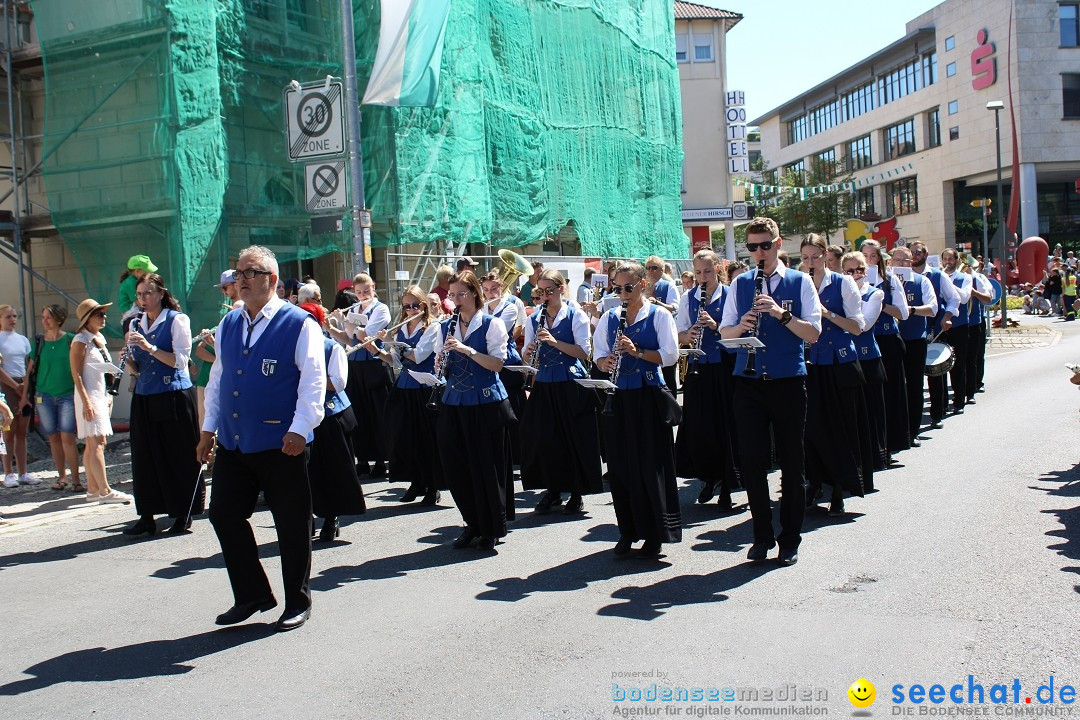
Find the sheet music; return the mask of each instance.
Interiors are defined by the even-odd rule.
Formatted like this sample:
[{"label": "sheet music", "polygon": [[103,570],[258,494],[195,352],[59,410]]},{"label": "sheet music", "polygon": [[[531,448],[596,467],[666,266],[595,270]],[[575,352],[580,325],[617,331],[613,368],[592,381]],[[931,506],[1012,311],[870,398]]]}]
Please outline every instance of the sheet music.
[{"label": "sheet music", "polygon": [[538,370],[528,365],[504,365],[503,369],[512,371],[516,372],[520,372],[528,374],[534,374],[538,372]]},{"label": "sheet music", "polygon": [[599,379],[575,379],[575,382],[586,388],[605,390],[613,390],[618,389],[616,385],[607,380]]},{"label": "sheet music", "polygon": [[726,340],[720,340],[721,345],[728,349],[751,348],[764,348],[765,344],[759,339],[755,337],[743,337]]},{"label": "sheet music", "polygon": [[85,364],[89,368],[102,374],[106,373],[119,374],[121,371],[119,367],[110,362],[89,362]]},{"label": "sheet music", "polygon": [[411,369],[406,371],[418,382],[426,386],[438,386],[446,383],[431,373],[416,371]]}]

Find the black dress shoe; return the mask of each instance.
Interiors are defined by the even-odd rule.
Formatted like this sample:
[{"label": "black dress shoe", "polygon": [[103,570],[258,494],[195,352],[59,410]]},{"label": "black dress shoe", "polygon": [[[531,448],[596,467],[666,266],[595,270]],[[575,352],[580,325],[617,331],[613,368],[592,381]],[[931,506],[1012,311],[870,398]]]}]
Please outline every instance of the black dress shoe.
[{"label": "black dress shoe", "polygon": [[703,480],[703,485],[696,502],[700,504],[705,504],[709,502],[713,496],[715,491],[716,482],[711,480]]},{"label": "black dress shoe", "polygon": [[400,502],[407,503],[415,501],[420,495],[419,489],[411,485],[399,500]]},{"label": "black dress shoe", "polygon": [[781,549],[778,556],[778,562],[783,566],[791,566],[798,562],[798,554],[797,549]]},{"label": "black dress shoe", "polygon": [[184,534],[190,531],[192,521],[190,517],[184,518],[177,518],[173,525],[169,528],[168,533],[174,535]]},{"label": "black dress shoe", "polygon": [[633,541],[626,538],[620,538],[613,550],[613,553],[617,556],[623,556],[627,554],[631,551]]},{"label": "black dress shoe", "polygon": [[263,612],[276,607],[277,603],[273,596],[270,596],[261,600],[245,603],[235,605],[227,611],[217,616],[215,623],[218,625],[230,625],[242,622],[250,617],[257,612]]},{"label": "black dress shoe", "polygon": [[427,493],[423,498],[420,504],[427,506],[433,506],[438,504],[441,499],[441,491],[435,490],[436,491]]},{"label": "black dress shoe", "polygon": [[775,545],[775,542],[771,543],[754,543],[750,548],[747,555],[747,559],[751,561],[758,562],[766,560],[768,555],[768,551]]},{"label": "black dress shoe", "polygon": [[535,507],[535,512],[542,514],[547,514],[552,508],[562,504],[562,500],[561,493],[557,493],[549,490],[544,493]]},{"label": "black dress shoe", "polygon": [[455,548],[464,548],[470,545],[472,541],[476,536],[474,532],[470,528],[466,528],[461,534],[451,545]]},{"label": "black dress shoe", "polygon": [[325,542],[332,542],[340,536],[340,524],[336,517],[329,517],[324,520],[319,536],[319,540]]},{"label": "black dress shoe", "polygon": [[933,429],[940,429],[944,426],[941,420],[932,420],[930,427]]},{"label": "black dress shoe", "polygon": [[276,623],[276,629],[280,632],[285,632],[299,628],[310,618],[310,607],[300,610],[294,610],[286,609]]},{"label": "black dress shoe", "polygon": [[974,396],[972,396],[967,398],[965,402],[965,406],[968,405],[972,405],[976,404],[976,400],[975,400]]},{"label": "black dress shoe", "polygon": [[656,540],[647,540],[642,546],[639,551],[639,556],[642,557],[652,558],[659,557],[661,553],[661,542]]},{"label": "black dress shoe", "polygon": [[566,515],[570,515],[580,513],[584,511],[584,505],[582,497],[576,494],[572,494],[563,508],[562,513]]},{"label": "black dress shoe", "polygon": [[370,473],[370,477],[375,478],[381,478],[387,476],[387,470],[385,462],[376,462],[373,467]]},{"label": "black dress shoe", "polygon": [[910,442],[910,446],[913,448],[918,448],[922,446],[921,441],[917,438],[912,438]]},{"label": "black dress shoe", "polygon": [[482,551],[494,551],[496,543],[496,538],[492,537],[480,537],[478,543],[478,549]]},{"label": "black dress shoe", "polygon": [[845,515],[845,507],[843,501],[839,502],[833,502],[830,506],[828,513],[828,517],[841,517]]},{"label": "black dress shoe", "polygon": [[139,520],[135,523],[124,530],[123,534],[130,536],[139,536],[145,534],[152,536],[156,534],[157,530],[156,522],[152,517],[148,518],[144,517]]}]

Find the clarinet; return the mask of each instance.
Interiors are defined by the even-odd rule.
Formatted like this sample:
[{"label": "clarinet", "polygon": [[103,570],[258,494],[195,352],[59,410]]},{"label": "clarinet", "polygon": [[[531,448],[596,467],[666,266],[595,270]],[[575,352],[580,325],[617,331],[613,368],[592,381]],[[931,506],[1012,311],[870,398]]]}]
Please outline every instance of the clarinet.
[{"label": "clarinet", "polygon": [[[120,360],[119,371],[113,378],[111,383],[107,391],[110,395],[117,396],[126,365],[131,353],[131,346],[125,344],[125,348]],[[127,332],[131,332],[131,327],[138,327],[144,314],[141,309],[129,324]]]},{"label": "clarinet", "polygon": [[[707,284],[703,282],[700,286],[699,303],[699,312],[706,308],[707,301],[706,292]],[[701,326],[695,340],[691,343],[691,347],[696,350],[700,350],[702,346],[705,327]],[[698,368],[699,356],[695,354],[691,357],[689,369],[686,375],[698,375]],[[695,325],[700,324],[695,319]]]},{"label": "clarinet", "polygon": [[[628,303],[624,301],[621,306],[620,313],[619,322],[615,336],[611,346],[614,354],[614,365],[610,372],[610,381],[613,385],[617,384],[622,358],[622,352],[615,349],[620,339],[624,334],[626,326],[626,315]],[[616,389],[614,387],[607,390],[607,396],[604,407],[601,415],[610,416],[614,415],[613,400]]]},{"label": "clarinet", "polygon": [[[541,347],[537,335],[542,326],[545,321],[549,300],[544,300],[540,309],[539,314],[534,316],[538,318],[535,330],[533,343],[531,345],[532,351],[528,365],[538,371],[539,366],[540,352]],[[532,389],[537,373],[530,373],[527,383],[527,388]]]},{"label": "clarinet", "polygon": [[[434,386],[428,402],[426,406],[430,409],[436,408],[442,391],[446,383],[447,366],[449,361],[449,349],[444,347],[440,352],[436,359],[435,376],[445,383]],[[460,317],[460,307],[454,309],[454,311],[449,321],[446,336],[444,341],[454,336]]]},{"label": "clarinet", "polygon": [[[765,279],[764,272],[765,261],[763,260],[758,263],[757,270],[757,274],[755,278],[755,292],[754,297],[755,305],[757,300],[763,293],[764,283]],[[748,358],[744,369],[743,374],[747,376],[752,376],[756,375],[756,348],[752,347],[748,349]],[[751,337],[757,337],[760,323],[760,314],[757,314],[757,321],[753,329],[750,334]]]}]

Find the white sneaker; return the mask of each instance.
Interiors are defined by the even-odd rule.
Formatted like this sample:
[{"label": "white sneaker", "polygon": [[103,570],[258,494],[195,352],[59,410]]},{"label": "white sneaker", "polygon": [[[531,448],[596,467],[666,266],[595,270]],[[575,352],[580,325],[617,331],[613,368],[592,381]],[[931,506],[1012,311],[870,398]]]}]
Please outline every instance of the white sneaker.
[{"label": "white sneaker", "polygon": [[38,478],[24,474],[19,477],[18,481],[20,485],[32,486],[41,484],[42,480]]},{"label": "white sneaker", "polygon": [[108,493],[97,497],[98,500],[103,504],[130,504],[133,500],[133,496],[118,490],[113,490]]},{"label": "white sneaker", "polygon": [[100,501],[103,496],[100,496],[96,494],[92,494],[88,492],[86,495],[85,500],[86,504],[92,504]]},{"label": "white sneaker", "polygon": [[4,487],[8,488],[19,487],[18,475],[14,474],[8,474],[4,476],[3,485]]}]

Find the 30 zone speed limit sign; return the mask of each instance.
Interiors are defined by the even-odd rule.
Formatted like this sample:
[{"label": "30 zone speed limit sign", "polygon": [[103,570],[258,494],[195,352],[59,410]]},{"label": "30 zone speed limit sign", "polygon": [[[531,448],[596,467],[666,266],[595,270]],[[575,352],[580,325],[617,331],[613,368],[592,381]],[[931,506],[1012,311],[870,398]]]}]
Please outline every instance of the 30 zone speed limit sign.
[{"label": "30 zone speed limit sign", "polygon": [[339,81],[302,86],[298,89],[286,87],[284,93],[286,122],[288,129],[288,156],[291,161],[339,155],[344,152],[344,135],[342,85]]}]

